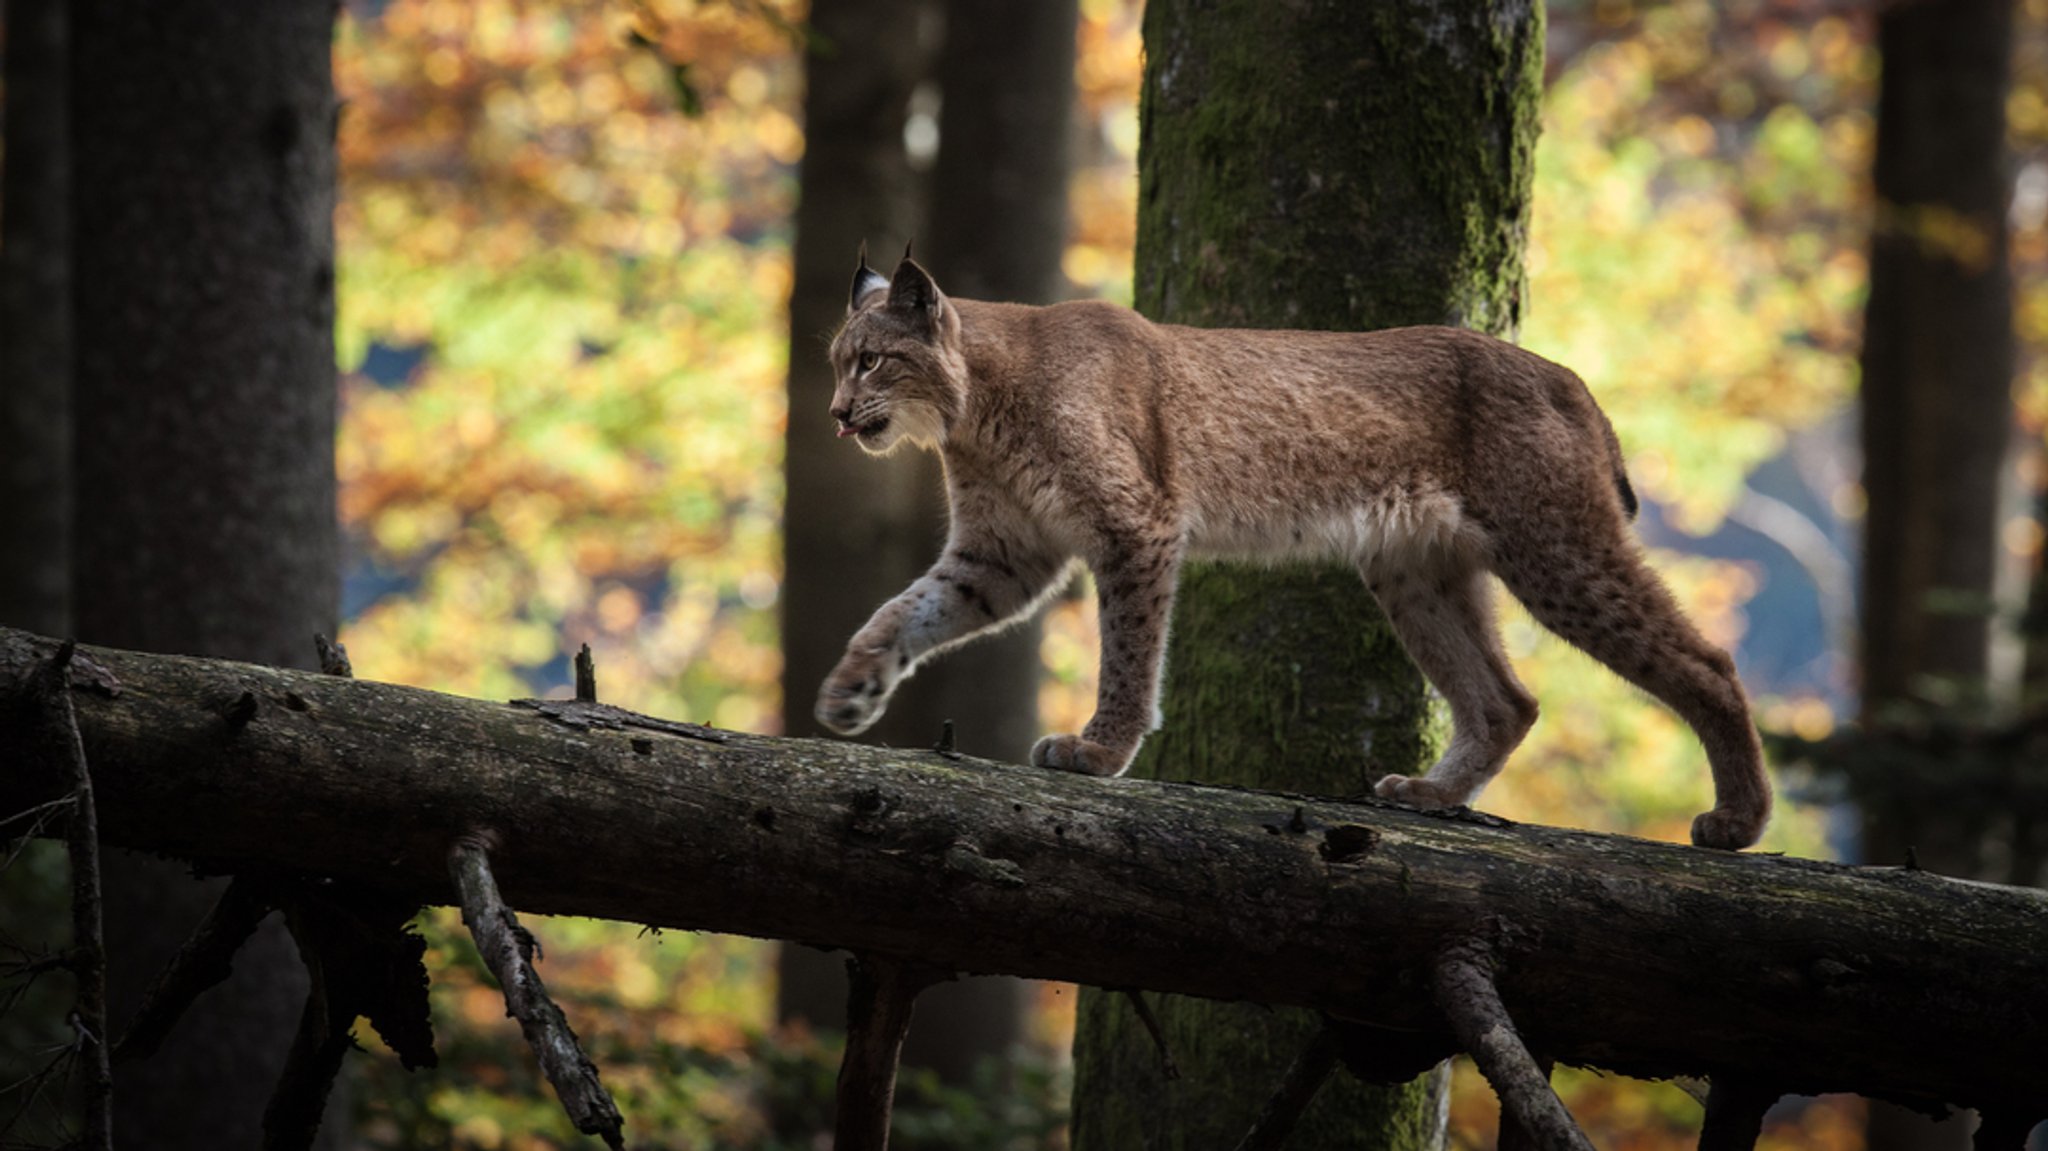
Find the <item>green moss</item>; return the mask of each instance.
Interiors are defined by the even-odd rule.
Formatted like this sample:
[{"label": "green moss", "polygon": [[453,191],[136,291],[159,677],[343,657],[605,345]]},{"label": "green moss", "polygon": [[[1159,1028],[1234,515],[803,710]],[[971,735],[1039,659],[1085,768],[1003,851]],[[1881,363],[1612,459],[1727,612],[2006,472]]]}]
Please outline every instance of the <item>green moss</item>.
[{"label": "green moss", "polygon": [[[1364,329],[1446,321],[1506,334],[1518,323],[1541,72],[1542,15],[1532,0],[1313,0],[1279,7],[1247,0],[1151,0],[1146,9],[1136,306],[1155,319],[1206,326]],[[1443,734],[1423,687],[1355,573],[1345,566],[1259,570],[1195,564],[1183,576],[1167,670],[1164,729],[1147,742],[1137,773],[1341,795],[1361,793],[1383,771],[1413,771],[1429,762]],[[1186,1079],[1164,1082],[1149,1040],[1121,997],[1085,994],[1077,1042],[1076,1151],[1232,1146],[1317,1024],[1311,1015],[1174,999],[1158,1007]],[[1327,1088],[1290,1147],[1421,1147],[1433,1126],[1425,1086],[1369,1090],[1347,1080]]]}]

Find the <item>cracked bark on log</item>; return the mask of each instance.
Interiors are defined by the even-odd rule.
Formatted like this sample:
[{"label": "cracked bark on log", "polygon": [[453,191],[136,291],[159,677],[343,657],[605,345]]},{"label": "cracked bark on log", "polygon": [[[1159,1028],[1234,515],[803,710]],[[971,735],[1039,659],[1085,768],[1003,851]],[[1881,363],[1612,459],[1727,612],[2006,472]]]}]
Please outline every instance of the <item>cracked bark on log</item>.
[{"label": "cracked bark on log", "polygon": [[[519,908],[844,946],[945,967],[1309,1007],[1429,1041],[1447,1030],[1429,995],[1430,970],[1446,948],[1498,922],[1499,990],[1531,1043],[1559,1061],[1649,1077],[1729,1075],[1806,1093],[1837,1090],[2038,1115],[2037,1055],[2048,1038],[2048,894],[1915,872],[1716,852],[1609,836],[1426,815],[1374,802],[1342,802],[1224,788],[1091,778],[919,752],[731,733],[724,744],[643,728],[567,727],[531,710],[389,685],[225,662],[95,649],[124,691],[75,697],[106,841],[212,861],[233,860],[385,886],[404,898],[449,902],[448,845],[474,827],[494,831],[493,868]],[[23,809],[64,791],[64,771],[37,752],[20,723],[0,722],[0,811]],[[22,695],[24,678],[55,642],[0,628],[0,717]],[[248,692],[263,702],[252,721],[233,730],[222,709]],[[988,867],[946,867],[948,853],[978,856]]]}]

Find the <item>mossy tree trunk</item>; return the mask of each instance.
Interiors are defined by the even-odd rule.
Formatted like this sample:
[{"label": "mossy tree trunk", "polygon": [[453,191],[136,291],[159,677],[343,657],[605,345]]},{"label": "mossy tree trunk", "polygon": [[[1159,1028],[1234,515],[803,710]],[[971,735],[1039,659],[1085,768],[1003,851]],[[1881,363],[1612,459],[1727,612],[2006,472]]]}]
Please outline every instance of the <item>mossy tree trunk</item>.
[{"label": "mossy tree trunk", "polygon": [[[1424,323],[1457,324],[1506,335],[1517,325],[1541,72],[1542,16],[1537,0],[1315,0],[1291,6],[1155,0],[1146,9],[1136,304],[1152,319],[1208,326],[1367,329]],[[1382,772],[1424,768],[1437,747],[1426,690],[1353,570],[1342,565],[1267,571],[1194,564],[1183,574],[1167,671],[1164,728],[1149,741],[1135,772],[1337,795],[1363,793]],[[1084,992],[1076,1048],[1074,1143],[1077,1150],[1231,1147],[1320,1024],[1311,1014],[1174,998],[1157,1008],[1183,1078],[1166,1082],[1146,1033],[1120,996]],[[1442,1142],[1439,1077],[1376,1088],[1339,1076],[1304,1115],[1290,1148],[1433,1147]]]}]

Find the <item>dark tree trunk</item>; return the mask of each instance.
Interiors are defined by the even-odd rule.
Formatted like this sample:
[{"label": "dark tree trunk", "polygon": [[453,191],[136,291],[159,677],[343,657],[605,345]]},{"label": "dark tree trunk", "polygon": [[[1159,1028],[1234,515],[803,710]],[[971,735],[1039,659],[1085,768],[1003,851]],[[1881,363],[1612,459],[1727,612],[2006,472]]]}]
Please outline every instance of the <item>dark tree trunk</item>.
[{"label": "dark tree trunk", "polygon": [[[1155,319],[1211,326],[1354,329],[1443,322],[1510,334],[1518,315],[1543,42],[1541,9],[1531,0],[1416,0],[1371,4],[1321,0],[1282,7],[1155,0],[1146,8],[1136,295],[1139,309]],[[1322,567],[1266,571],[1196,564],[1183,575],[1167,672],[1164,729],[1148,742],[1136,773],[1339,795],[1363,793],[1383,771],[1416,772],[1430,759],[1425,689],[1352,568]],[[1145,1033],[1121,998],[1086,992],[1077,1043],[1074,1139],[1078,1151],[1233,1145],[1319,1024],[1313,1016],[1210,1002],[1168,1001],[1159,1011],[1184,1081],[1164,1082]],[[1434,1147],[1444,1138],[1433,1103],[1442,1081],[1373,1089],[1343,1077],[1329,1083],[1298,1126],[1290,1147]]]},{"label": "dark tree trunk", "polygon": [[[945,42],[936,67],[943,97],[939,151],[932,175],[927,241],[920,241],[919,254],[963,298],[1044,304],[1062,295],[1061,256],[1064,248],[1078,7],[1075,0],[948,0],[945,13]],[[1036,620],[948,655],[944,664],[926,673],[923,696],[905,700],[913,738],[953,720],[962,751],[1022,763],[1039,734],[1040,628]],[[1005,1057],[1025,1039],[1030,985],[1003,977],[940,983],[921,994],[904,1052],[905,1060],[961,1084],[980,1060]]]},{"label": "dark tree trunk", "polygon": [[[807,57],[805,133],[793,259],[785,449],[784,582],[781,591],[783,730],[792,736],[821,733],[811,714],[819,686],[867,615],[913,580],[937,554],[944,530],[936,468],[924,453],[907,452],[879,461],[836,439],[828,412],[834,381],[824,352],[845,314],[858,248],[865,242],[878,262],[893,259],[914,236],[923,204],[922,183],[904,143],[904,130],[913,91],[926,76],[929,53],[922,41],[928,6],[896,0],[815,0],[809,22],[821,42]],[[836,1029],[843,1027],[846,987],[842,958],[803,948],[784,947],[779,960],[778,1015]],[[928,680],[906,685],[893,710],[867,737],[883,744],[932,744],[939,732],[916,708]]]},{"label": "dark tree trunk", "polygon": [[[2001,482],[2012,425],[2012,287],[2007,261],[2008,168],[2004,114],[2012,39],[2011,0],[1950,0],[1886,6],[1878,17],[1881,61],[1875,169],[1876,210],[1862,361],[1862,434],[1867,502],[1862,606],[1862,711],[1865,724],[1880,729],[1915,707],[1963,708],[1980,715],[1990,699],[1991,604],[1998,561]],[[1981,872],[1982,820],[1895,798],[1919,790],[1877,782],[1865,802],[1865,860],[1896,863],[1912,848],[1923,863],[1955,875]],[[1937,1125],[1904,1110],[1874,1103],[1867,1137],[1872,1151],[1968,1146],[1967,1124],[1959,1119]]]},{"label": "dark tree trunk", "polygon": [[0,191],[0,361],[0,622],[53,634],[68,634],[71,497],[71,377],[69,61],[67,0],[8,0],[5,9],[5,185]]},{"label": "dark tree trunk", "polygon": [[1882,61],[1875,166],[1877,209],[1862,361],[1862,430],[1866,495],[1862,684],[1865,714],[1880,719],[1890,705],[1929,701],[1927,677],[1943,677],[1967,699],[1985,692],[2001,475],[2010,434],[2014,354],[2006,217],[2010,184],[2004,134],[2011,33],[2010,0],[1953,0],[1888,6],[1879,20]]},{"label": "dark tree trunk", "polygon": [[[58,635],[69,634],[71,479],[70,205],[68,0],[8,0],[5,5],[4,112],[4,186],[0,186],[0,623]],[[64,843],[44,839],[27,845],[12,865],[0,870],[0,937],[33,945],[64,946],[70,931]],[[48,982],[15,1004],[6,1022],[14,1042],[0,1045],[0,1083],[18,1082],[41,1067],[49,1050],[76,1038],[66,1018],[73,1005],[72,986]]]},{"label": "dark tree trunk", "polygon": [[[78,357],[74,615],[81,638],[140,649],[231,657],[310,668],[314,632],[333,633],[338,602],[333,446],[336,396],[333,339],[334,100],[329,58],[334,6],[323,0],[224,5],[195,0],[82,0],[74,5],[75,220]],[[273,922],[237,959],[233,981],[206,997],[155,1058],[121,1071],[116,1128],[154,1149],[257,1147],[263,1108],[294,1032],[308,984],[283,926]],[[106,919],[114,1018],[123,1019],[166,957],[218,895],[218,885],[193,882],[181,867],[134,855],[108,859]]]}]

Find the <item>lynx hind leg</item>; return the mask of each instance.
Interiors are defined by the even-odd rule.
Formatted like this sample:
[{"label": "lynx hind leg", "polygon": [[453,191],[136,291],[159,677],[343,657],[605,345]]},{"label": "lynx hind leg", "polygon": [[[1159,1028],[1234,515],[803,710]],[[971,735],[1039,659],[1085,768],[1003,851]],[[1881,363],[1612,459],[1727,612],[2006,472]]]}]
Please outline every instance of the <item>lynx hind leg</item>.
[{"label": "lynx hind leg", "polygon": [[1536,720],[1537,702],[1516,678],[1502,649],[1492,607],[1490,580],[1477,568],[1455,567],[1438,572],[1386,571],[1367,565],[1362,571],[1412,660],[1450,705],[1454,733],[1443,755],[1422,778],[1386,775],[1374,786],[1377,795],[1427,809],[1468,804],[1497,774]]},{"label": "lynx hind leg", "polygon": [[1771,790],[1747,699],[1729,654],[1708,642],[1684,615],[1659,577],[1650,569],[1618,518],[1602,531],[1586,525],[1541,539],[1533,529],[1500,550],[1497,570],[1509,588],[1540,623],[1665,704],[1693,729],[1706,750],[1714,783],[1715,807],[1694,820],[1691,837],[1695,845],[1733,850],[1753,845],[1760,837],[1772,807]]}]

